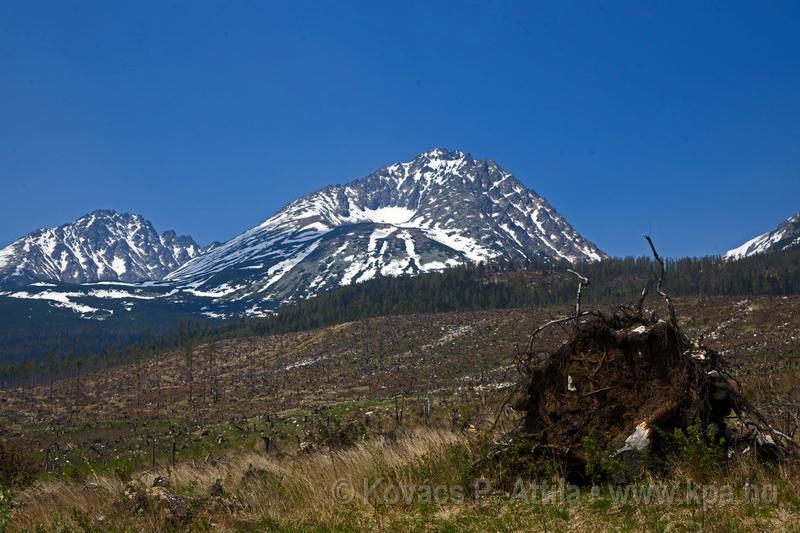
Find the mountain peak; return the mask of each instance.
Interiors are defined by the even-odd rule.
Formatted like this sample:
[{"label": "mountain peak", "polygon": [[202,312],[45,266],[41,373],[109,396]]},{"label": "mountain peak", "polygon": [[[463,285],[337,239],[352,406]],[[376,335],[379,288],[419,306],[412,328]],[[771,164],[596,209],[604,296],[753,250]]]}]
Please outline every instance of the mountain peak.
[{"label": "mountain peak", "polygon": [[96,209],[79,218],[84,218],[88,216],[121,216],[121,213],[113,209],[108,209],[102,208],[100,209]]},{"label": "mountain peak", "polygon": [[125,219],[130,218],[144,218],[140,215],[135,213],[127,213],[119,212],[115,210],[111,209],[96,209],[80,217],[75,220],[81,220],[93,217],[98,218],[121,218]]},{"label": "mountain peak", "polygon": [[605,255],[570,226],[546,200],[527,188],[509,172],[488,160],[475,161],[466,152],[435,148],[421,153],[412,160],[384,167],[363,178],[341,185],[326,187],[292,202],[266,221],[193,260],[166,277],[179,284],[191,284],[192,290],[224,299],[278,302],[311,296],[329,288],[364,281],[377,276],[412,275],[467,264],[499,260],[598,261]]},{"label": "mountain peak", "polygon": [[438,147],[423,152],[417,155],[414,160],[428,159],[429,160],[446,160],[450,161],[468,157],[469,155],[459,150],[450,150],[446,148]]},{"label": "mountain peak", "polygon": [[202,249],[189,236],[179,236],[172,232],[159,235],[149,221],[136,213],[119,213],[113,210],[103,209],[90,212],[70,223],[34,231],[0,250],[0,286],[18,286],[37,281],[57,281],[69,283],[104,281],[122,281],[131,282],[160,279],[168,273],[201,253]]}]

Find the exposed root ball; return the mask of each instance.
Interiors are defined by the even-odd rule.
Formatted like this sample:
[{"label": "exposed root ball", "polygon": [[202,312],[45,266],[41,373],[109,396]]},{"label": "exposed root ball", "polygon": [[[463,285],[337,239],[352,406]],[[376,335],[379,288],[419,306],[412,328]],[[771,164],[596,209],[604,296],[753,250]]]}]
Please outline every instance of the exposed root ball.
[{"label": "exposed root ball", "polygon": [[725,437],[725,442],[739,450],[756,450],[763,454],[780,455],[790,446],[742,397],[738,384],[725,373],[719,355],[712,350],[690,341],[673,322],[646,317],[637,309],[624,307],[611,314],[596,312],[585,314],[577,324],[571,338],[552,353],[547,354],[531,364],[525,398],[520,406],[526,413],[523,430],[526,436],[541,447],[570,459],[584,462],[588,459],[582,438],[592,433],[608,436],[620,452],[652,449],[658,440],[657,428],[670,432],[676,428],[684,428],[699,420],[703,426]]}]

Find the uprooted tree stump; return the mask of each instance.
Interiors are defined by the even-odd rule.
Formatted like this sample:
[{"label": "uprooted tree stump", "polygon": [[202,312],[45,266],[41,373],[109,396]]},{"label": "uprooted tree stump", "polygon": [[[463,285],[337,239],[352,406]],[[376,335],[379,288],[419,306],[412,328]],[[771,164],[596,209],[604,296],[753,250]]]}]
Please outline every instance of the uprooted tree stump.
[{"label": "uprooted tree stump", "polygon": [[780,458],[793,451],[794,442],[769,424],[743,396],[739,384],[725,371],[723,361],[717,352],[690,340],[679,328],[670,304],[670,320],[660,320],[653,313],[648,316],[640,306],[622,306],[611,312],[594,311],[576,314],[574,328],[565,342],[552,352],[531,353],[526,368],[526,386],[520,407],[525,413],[521,429],[524,436],[537,449],[560,457],[576,469],[589,459],[584,438],[593,434],[606,435],[616,450],[613,454],[625,460],[645,452],[661,452],[660,435],[700,422],[708,435],[722,437],[731,454],[751,451],[762,457]]},{"label": "uprooted tree stump", "polygon": [[[621,306],[610,312],[582,312],[581,307],[582,289],[590,284],[588,279],[574,271],[569,271],[580,279],[574,316],[551,321],[532,332],[526,355],[517,360],[524,372],[524,397],[519,406],[525,412],[521,432],[533,449],[561,457],[574,475],[590,460],[586,437],[601,434],[616,448],[611,454],[627,463],[635,463],[643,452],[656,453],[665,451],[661,437],[699,422],[709,440],[718,441],[728,448],[728,457],[738,453],[752,453],[761,458],[779,459],[796,454],[797,446],[793,439],[777,430],[746,400],[737,381],[726,372],[724,362],[717,352],[689,339],[680,328],[673,304],[663,287],[666,266],[649,235],[644,235],[660,270],[656,290],[668,309],[667,319],[659,319],[655,310],[647,313],[644,308],[647,287],[635,306]],[[575,324],[568,339],[553,351],[534,351],[535,337],[547,329],[568,322]]]}]

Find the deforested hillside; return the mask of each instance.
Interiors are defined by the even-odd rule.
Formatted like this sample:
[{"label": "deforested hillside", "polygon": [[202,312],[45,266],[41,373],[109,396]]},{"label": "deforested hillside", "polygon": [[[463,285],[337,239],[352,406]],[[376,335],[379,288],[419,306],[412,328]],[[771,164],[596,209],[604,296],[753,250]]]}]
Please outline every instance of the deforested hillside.
[{"label": "deforested hillside", "polygon": [[[53,360],[40,368],[50,377],[38,385],[26,385],[24,378],[15,388],[0,391],[0,428],[3,446],[1,472],[16,488],[13,528],[66,524],[112,524],[127,527],[194,529],[211,522],[226,529],[301,521],[327,528],[343,524],[342,504],[330,487],[338,479],[347,479],[357,487],[379,475],[387,463],[399,476],[395,483],[443,483],[473,493],[463,479],[480,471],[499,487],[506,487],[513,457],[509,447],[484,471],[485,449],[481,439],[499,413],[506,413],[513,426],[514,410],[503,406],[519,379],[514,360],[534,326],[574,312],[570,306],[371,318],[302,332],[224,340],[186,341],[177,349],[138,351],[131,363],[106,369],[102,359],[69,366]],[[678,299],[682,328],[714,345],[742,381],[746,395],[784,432],[796,428],[798,345],[799,299],[792,297]],[[418,507],[358,497],[350,517],[370,529],[378,520],[399,527],[405,520],[421,518]],[[643,518],[620,506],[611,493],[597,496],[615,512],[596,516],[585,501],[570,511],[605,528],[621,519],[641,525]],[[759,509],[757,524],[784,524],[788,492],[780,488],[781,504],[741,503],[724,511],[747,514]],[[476,510],[472,499],[435,503],[443,525],[466,520]],[[738,473],[692,469],[694,479],[723,483],[739,483]],[[670,516],[698,525],[700,518],[679,506],[682,500],[651,511],[670,509]],[[517,526],[531,528],[547,509],[515,512]],[[477,523],[484,529],[505,524],[502,512]],[[780,483],[797,483],[791,471],[782,469]],[[507,506],[515,500],[498,496],[493,505]],[[684,468],[710,468],[688,458]],[[277,480],[291,492],[273,491]],[[563,524],[562,519],[552,515],[550,525]],[[750,476],[763,475],[751,466]],[[301,513],[295,504],[314,513]]]}]

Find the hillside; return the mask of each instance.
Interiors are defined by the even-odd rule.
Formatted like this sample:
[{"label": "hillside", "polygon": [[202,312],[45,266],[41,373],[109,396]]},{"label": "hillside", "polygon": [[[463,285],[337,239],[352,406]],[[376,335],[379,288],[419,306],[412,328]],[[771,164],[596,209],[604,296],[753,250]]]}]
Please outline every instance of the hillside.
[{"label": "hillside", "polygon": [[[102,370],[105,362],[98,359],[83,368],[53,367],[52,398],[48,379],[41,385],[0,391],[0,435],[9,442],[25,442],[37,449],[48,446],[54,426],[70,430],[59,442],[89,443],[124,419],[126,428],[120,435],[135,442],[143,435],[154,431],[166,438],[189,420],[202,425],[279,413],[350,402],[363,412],[382,405],[383,417],[390,416],[392,398],[434,394],[442,408],[462,395],[473,396],[479,388],[502,390],[517,378],[511,366],[516,345],[525,343],[534,326],[569,312],[569,307],[540,308],[371,318],[308,331],[225,340],[192,346],[192,406],[188,405],[189,393],[187,347],[171,351],[139,354],[133,363]],[[794,333],[800,326],[800,296],[783,297],[679,299],[687,330],[702,335],[722,352],[740,372],[748,375],[767,358],[768,364],[792,368],[800,354],[800,338]],[[117,454],[112,448],[99,454]]]},{"label": "hillside", "polygon": [[[285,481],[294,485],[300,472],[319,461],[331,464],[327,449],[338,449],[399,430],[412,440],[398,447],[424,446],[414,453],[439,462],[453,452],[451,445],[471,446],[468,433],[492,420],[518,378],[512,356],[534,326],[571,311],[568,307],[552,307],[364,319],[310,331],[185,345],[183,349],[139,355],[132,364],[103,370],[54,368],[53,383],[0,391],[0,429],[7,460],[26,450],[12,477],[24,486],[47,465],[49,482],[21,492],[18,520],[69,520],[67,502],[76,502],[96,519],[95,504],[107,509],[105,489],[97,489],[97,500],[81,494],[82,480],[99,479],[102,486],[122,493],[125,479],[154,479],[153,467],[184,487],[181,497],[190,497],[198,482],[207,490],[217,475],[229,491],[238,477],[247,478],[247,463],[297,472]],[[791,418],[800,404],[796,387],[800,346],[800,296],[784,297],[678,299],[685,329],[723,352],[748,394],[782,428],[799,422]],[[192,520],[222,520],[228,528],[268,516],[299,517],[291,512],[236,509],[203,511]],[[323,505],[324,514],[301,520],[342,520],[336,501]],[[374,460],[388,452],[381,447],[372,451],[364,469],[376,468]],[[61,502],[44,516],[38,506],[44,499]],[[435,436],[414,438],[414,427],[434,428]],[[272,505],[288,502],[286,495],[272,495]],[[417,516],[413,507],[391,517]],[[269,437],[270,454],[264,456],[265,437]],[[435,451],[422,442],[440,442]],[[547,343],[558,342],[558,335],[542,339]],[[469,512],[470,507],[455,507],[452,512]]]}]

